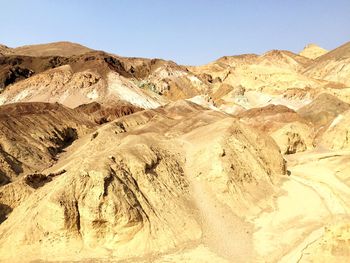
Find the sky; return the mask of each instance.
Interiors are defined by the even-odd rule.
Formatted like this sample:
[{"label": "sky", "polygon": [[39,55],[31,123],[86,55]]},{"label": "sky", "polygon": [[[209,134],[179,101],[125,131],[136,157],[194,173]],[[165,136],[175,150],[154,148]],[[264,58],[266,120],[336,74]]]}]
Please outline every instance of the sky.
[{"label": "sky", "polygon": [[261,54],[272,49],[282,49],[298,52],[308,43],[315,43],[327,49],[333,49],[350,40],[350,0],[210,0],[96,0],[0,0],[1,7],[0,26],[0,43],[11,47],[59,41],[69,41],[79,43],[94,49],[102,50],[123,56],[161,58],[187,65],[196,65],[205,64],[222,56],[249,53]]}]

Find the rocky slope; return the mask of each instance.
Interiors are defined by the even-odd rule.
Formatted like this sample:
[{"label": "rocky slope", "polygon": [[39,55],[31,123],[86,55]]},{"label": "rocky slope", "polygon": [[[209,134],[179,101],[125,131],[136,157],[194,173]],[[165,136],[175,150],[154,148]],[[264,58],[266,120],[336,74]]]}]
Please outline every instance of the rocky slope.
[{"label": "rocky slope", "polygon": [[349,64],[350,58],[350,42],[349,42],[335,49],[316,59],[316,61],[312,64],[305,70],[305,74],[314,78],[327,80],[329,81],[338,82],[343,84],[349,87],[350,83],[349,77],[350,73],[350,68]]},{"label": "rocky slope", "polygon": [[[224,257],[237,256],[241,260],[254,257],[253,248],[247,247],[243,254],[234,243],[226,244],[227,240],[217,243],[219,237],[216,229],[232,217],[243,229],[232,229],[227,225],[226,234],[232,242],[241,239],[248,245],[252,242],[249,225],[243,218],[254,210],[252,204],[261,204],[259,210],[265,206],[285,170],[284,161],[272,139],[255,132],[227,115],[217,112],[204,109],[189,102],[179,102],[156,110],[144,111],[120,118],[75,141],[54,166],[42,171],[41,187],[30,193],[10,214],[0,226],[2,259],[44,259],[48,256],[63,260],[76,258],[78,250],[81,257],[126,258],[162,253],[192,243],[203,243]],[[212,211],[209,203],[203,204],[200,196],[210,193],[209,202],[216,202],[230,218],[215,219],[220,213],[220,209]],[[7,185],[5,193],[11,192],[9,188],[16,189],[22,180]],[[238,208],[242,209],[239,215],[234,212]],[[54,176],[49,176],[61,172],[65,173]],[[52,178],[46,181],[47,175]]]},{"label": "rocky slope", "polygon": [[350,109],[350,104],[346,103],[343,101],[331,95],[325,93],[320,95],[311,102],[298,110],[298,114],[300,115],[308,121],[314,124],[317,129],[323,129],[333,121],[338,115],[347,110]]},{"label": "rocky slope", "polygon": [[19,175],[42,170],[46,167],[49,167],[55,159],[58,153],[62,151],[76,139],[86,133],[94,127],[93,123],[83,116],[77,116],[75,111],[61,106],[57,104],[37,103],[27,103],[25,104],[11,104],[0,107],[0,133],[1,138],[0,153],[1,163],[0,172],[2,185],[14,180]]},{"label": "rocky slope", "polygon": [[96,123],[99,124],[103,124],[111,121],[117,118],[137,112],[142,110],[144,109],[131,105],[133,104],[127,103],[116,103],[111,106],[105,106],[100,104],[96,102],[94,102],[87,104],[83,104],[74,109],[77,113],[82,113],[89,116],[87,117],[92,120]]},{"label": "rocky slope", "polygon": [[93,105],[84,105],[75,110],[67,108],[59,104],[40,103],[29,103],[11,104],[0,106],[0,171],[0,184],[5,184],[17,179],[18,176],[43,170],[51,165],[58,159],[58,155],[75,140],[84,135],[93,131],[98,124],[108,122],[118,117],[130,114],[141,109],[126,104],[120,105],[116,105],[112,108],[106,108],[96,103]]},{"label": "rocky slope", "polygon": [[313,143],[315,136],[314,125],[310,124],[307,119],[305,119],[295,111],[285,106],[277,105],[269,105],[261,108],[254,108],[249,110],[243,111],[236,115],[244,123],[252,127],[268,134],[275,140],[283,154],[292,154],[314,148],[314,143]]}]

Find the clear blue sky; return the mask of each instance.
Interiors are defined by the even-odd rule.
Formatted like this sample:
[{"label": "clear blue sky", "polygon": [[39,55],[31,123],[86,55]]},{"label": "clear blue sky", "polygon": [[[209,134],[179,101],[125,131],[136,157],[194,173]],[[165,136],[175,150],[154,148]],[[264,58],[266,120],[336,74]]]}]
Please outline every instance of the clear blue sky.
[{"label": "clear blue sky", "polygon": [[155,57],[173,60],[182,64],[203,64],[222,56],[246,53],[261,53],[273,49],[285,49],[297,52],[310,42],[316,43],[325,48],[332,49],[350,40],[350,0],[230,0],[113,0],[14,0],[0,0],[1,7],[0,24],[0,43],[13,47],[27,44],[44,43],[64,40],[80,43],[89,47],[106,51],[124,56]]}]

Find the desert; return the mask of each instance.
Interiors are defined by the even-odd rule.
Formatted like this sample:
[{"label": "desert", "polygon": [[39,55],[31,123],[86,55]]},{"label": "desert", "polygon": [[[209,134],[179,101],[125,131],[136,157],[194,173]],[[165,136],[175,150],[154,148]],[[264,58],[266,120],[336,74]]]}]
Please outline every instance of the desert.
[{"label": "desert", "polygon": [[[0,45],[0,262],[63,262],[178,263],[216,262],[221,263],[343,263],[350,262],[350,41],[328,50],[314,43],[305,45],[298,52],[275,48],[259,53],[227,54],[205,63],[189,65],[168,59],[121,55],[68,41],[45,42],[12,47],[5,42]],[[137,46],[147,45],[146,40]]]}]

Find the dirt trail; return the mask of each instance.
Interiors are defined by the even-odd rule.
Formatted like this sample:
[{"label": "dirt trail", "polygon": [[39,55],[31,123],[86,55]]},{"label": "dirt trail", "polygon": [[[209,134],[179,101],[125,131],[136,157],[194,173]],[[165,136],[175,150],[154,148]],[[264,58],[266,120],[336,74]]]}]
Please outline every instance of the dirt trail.
[{"label": "dirt trail", "polygon": [[[193,200],[198,211],[198,215],[202,225],[202,239],[203,245],[207,247],[216,254],[234,263],[249,262],[253,261],[254,253],[252,234],[253,232],[252,226],[233,213],[231,209],[217,200],[211,189],[212,182],[210,183],[206,182],[197,174],[195,174],[195,162],[192,158],[193,154],[187,154],[185,173],[189,181]],[[192,149],[192,145],[187,145],[188,149]]]}]

